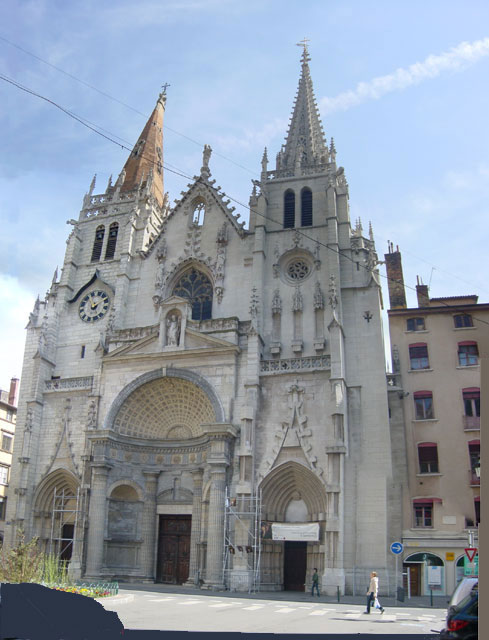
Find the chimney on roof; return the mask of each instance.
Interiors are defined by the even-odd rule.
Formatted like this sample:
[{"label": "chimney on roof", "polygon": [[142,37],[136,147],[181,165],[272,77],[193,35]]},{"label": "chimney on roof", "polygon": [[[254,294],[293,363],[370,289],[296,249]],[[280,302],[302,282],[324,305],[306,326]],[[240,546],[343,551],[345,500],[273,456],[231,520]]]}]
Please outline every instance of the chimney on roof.
[{"label": "chimney on roof", "polygon": [[401,254],[397,246],[395,252],[393,244],[388,240],[388,253],[384,255],[388,281],[388,286],[390,305],[390,309],[396,309],[407,308],[403,275]]},{"label": "chimney on roof", "polygon": [[19,386],[19,379],[15,377],[13,377],[10,383],[10,387],[8,399],[8,404],[12,406],[17,407],[18,392]]},{"label": "chimney on roof", "polygon": [[428,289],[428,285],[424,285],[421,280],[419,276],[417,276],[417,282],[416,289],[418,305],[419,308],[424,307],[430,307],[430,302]]}]

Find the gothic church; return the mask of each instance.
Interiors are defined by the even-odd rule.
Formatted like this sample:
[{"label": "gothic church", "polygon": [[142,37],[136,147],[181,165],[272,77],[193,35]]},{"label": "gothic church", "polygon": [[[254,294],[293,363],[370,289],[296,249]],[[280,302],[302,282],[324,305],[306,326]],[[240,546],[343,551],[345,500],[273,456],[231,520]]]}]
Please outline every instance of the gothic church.
[{"label": "gothic church", "polygon": [[304,45],[298,90],[287,135],[272,168],[264,151],[259,180],[253,181],[247,229],[211,175],[211,147],[205,146],[199,176],[171,207],[163,182],[163,121],[167,96],[163,92],[116,182],[97,195],[93,181],[69,236],[61,275],[54,278],[45,300],[37,300],[28,322],[5,540],[12,545],[19,527],[69,562],[69,569],[75,577],[189,584],[211,589],[302,590],[317,566],[324,594],[351,593],[357,572],[385,571],[390,567],[389,544],[400,535],[399,488],[393,472],[381,314],[381,291],[372,229],[365,237],[361,224],[350,225],[348,185],[343,167],[337,166],[334,141],[326,142],[314,97],[307,49]]}]

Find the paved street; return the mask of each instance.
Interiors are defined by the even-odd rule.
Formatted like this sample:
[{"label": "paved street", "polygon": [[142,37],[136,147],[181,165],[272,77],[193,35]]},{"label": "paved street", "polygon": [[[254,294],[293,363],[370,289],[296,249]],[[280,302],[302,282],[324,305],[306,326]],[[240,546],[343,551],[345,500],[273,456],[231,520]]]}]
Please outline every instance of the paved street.
[{"label": "paved street", "polygon": [[149,586],[147,591],[122,588],[119,597],[99,600],[106,609],[116,611],[124,625],[128,629],[176,630],[187,631],[235,631],[255,633],[297,633],[428,634],[442,627],[446,608],[388,607],[383,615],[373,609],[370,615],[364,615],[365,606],[361,604],[343,604],[303,600],[306,594],[300,594],[301,599],[266,599],[267,594],[260,594],[260,598],[232,596],[219,594],[208,595],[201,592],[186,594],[151,591]]}]

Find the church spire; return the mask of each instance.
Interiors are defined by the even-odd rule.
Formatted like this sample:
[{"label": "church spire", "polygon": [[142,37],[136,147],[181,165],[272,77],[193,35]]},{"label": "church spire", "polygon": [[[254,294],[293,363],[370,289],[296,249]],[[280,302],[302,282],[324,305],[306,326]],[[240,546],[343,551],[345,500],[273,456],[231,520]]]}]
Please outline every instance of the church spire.
[{"label": "church spire", "polygon": [[301,167],[312,167],[319,164],[325,164],[328,160],[328,152],[316,102],[314,96],[312,82],[308,63],[310,59],[307,47],[307,39],[297,45],[302,46],[303,50],[301,58],[302,71],[285,144],[278,156],[280,168],[287,169],[297,169]]},{"label": "church spire", "polygon": [[162,152],[163,138],[163,118],[166,100],[166,86],[159,96],[155,107],[124,166],[121,173],[123,180],[120,188],[120,192],[131,191],[145,185],[152,173],[151,192],[161,207],[164,200],[163,177],[163,156]]}]

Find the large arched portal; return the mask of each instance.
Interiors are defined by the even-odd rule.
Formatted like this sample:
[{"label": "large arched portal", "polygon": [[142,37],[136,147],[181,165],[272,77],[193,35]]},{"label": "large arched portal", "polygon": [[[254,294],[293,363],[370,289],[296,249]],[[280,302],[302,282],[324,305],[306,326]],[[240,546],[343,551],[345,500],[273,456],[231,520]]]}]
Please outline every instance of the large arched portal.
[{"label": "large arched portal", "polygon": [[[87,567],[86,575],[93,576],[108,574],[119,578],[150,579],[179,584],[188,580],[192,582],[205,571],[215,584],[222,571],[224,483],[230,459],[230,443],[236,436],[235,428],[224,422],[224,412],[217,393],[208,381],[192,371],[166,368],[146,373],[127,385],[114,400],[104,420],[104,428],[92,436],[93,452]],[[211,501],[215,506],[209,532],[202,526],[202,484],[213,479]]]},{"label": "large arched portal", "polygon": [[[324,569],[324,554],[320,554],[320,545],[323,538],[326,509],[326,495],[325,490],[319,478],[302,464],[295,462],[288,462],[272,470],[261,482],[263,512],[266,525],[274,523],[284,525],[280,528],[283,533],[283,540],[275,540],[265,537],[262,541],[261,581],[276,589],[303,591],[316,567],[321,574]],[[315,523],[318,527],[306,527]]]}]

